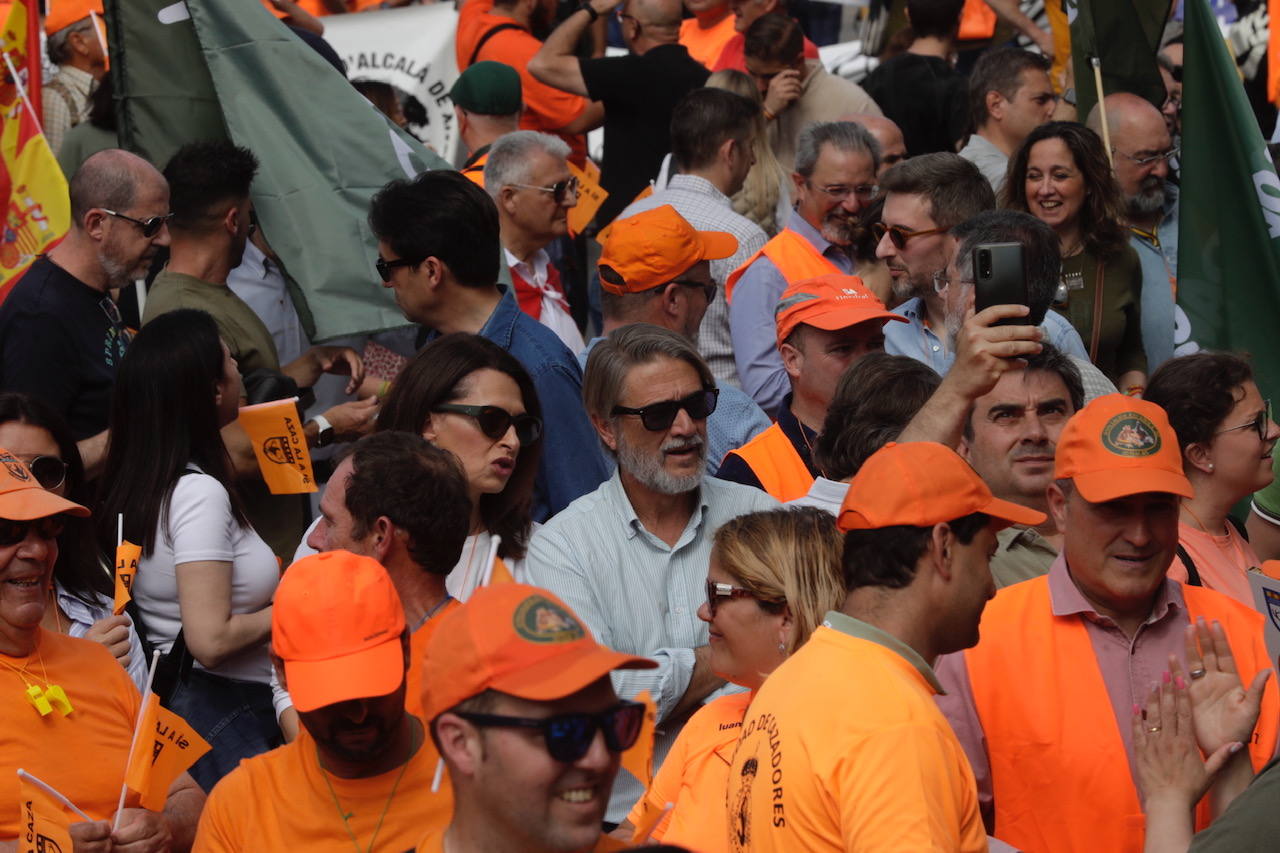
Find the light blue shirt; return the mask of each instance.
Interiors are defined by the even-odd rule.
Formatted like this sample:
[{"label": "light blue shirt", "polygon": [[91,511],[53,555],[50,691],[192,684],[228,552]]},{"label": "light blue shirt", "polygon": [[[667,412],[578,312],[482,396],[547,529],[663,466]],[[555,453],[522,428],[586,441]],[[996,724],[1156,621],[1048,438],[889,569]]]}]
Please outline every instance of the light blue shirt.
[{"label": "light blue shirt", "polygon": [[[769,416],[776,416],[783,403],[783,398],[791,392],[791,386],[777,348],[776,306],[788,284],[781,272],[767,256],[762,255],[751,264],[737,281],[730,306],[730,328],[738,374],[743,389]],[[854,274],[854,261],[846,248],[830,243],[797,212],[793,211],[787,226],[810,242],[827,259],[845,274]]]},{"label": "light blue shirt", "polygon": [[1177,280],[1178,223],[1179,216],[1178,187],[1166,182],[1166,201],[1164,214],[1156,230],[1155,241],[1130,229],[1130,242],[1139,257],[1142,272],[1141,321],[1144,348],[1148,364],[1148,375],[1174,354],[1175,307],[1171,280]]}]

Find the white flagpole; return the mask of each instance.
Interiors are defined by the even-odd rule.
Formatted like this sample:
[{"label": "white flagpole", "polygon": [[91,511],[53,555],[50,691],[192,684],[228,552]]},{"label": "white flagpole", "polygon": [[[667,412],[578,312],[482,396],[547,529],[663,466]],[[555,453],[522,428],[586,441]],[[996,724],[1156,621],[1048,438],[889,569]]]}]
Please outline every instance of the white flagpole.
[{"label": "white flagpole", "polygon": [[91,817],[84,812],[65,796],[47,783],[24,770],[19,768],[16,775],[29,782],[42,790],[82,817],[87,821],[94,821]]},{"label": "white flagpole", "polygon": [[[43,134],[41,122],[41,118],[36,112],[28,96],[27,90],[20,80],[16,69],[7,51],[3,53],[4,61],[18,91],[20,97],[36,125],[38,131]],[[38,57],[33,61],[39,61]],[[30,57],[27,61],[32,61]]]}]

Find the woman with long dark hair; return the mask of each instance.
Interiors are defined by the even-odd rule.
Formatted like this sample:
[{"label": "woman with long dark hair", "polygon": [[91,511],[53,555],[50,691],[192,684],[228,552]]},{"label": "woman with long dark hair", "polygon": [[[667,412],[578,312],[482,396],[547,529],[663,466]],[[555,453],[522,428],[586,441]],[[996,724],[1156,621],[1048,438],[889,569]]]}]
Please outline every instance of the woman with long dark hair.
[{"label": "woman with long dark hair", "polygon": [[238,371],[209,314],[185,308],[159,316],[137,334],[119,368],[114,393],[98,523],[99,545],[105,555],[115,552],[117,515],[123,515],[124,538],[142,545],[142,557],[132,590],[147,637],[174,664],[182,664],[184,646],[191,659],[189,671],[180,665],[168,701],[214,748],[192,768],[192,775],[207,790],[244,758],[272,748],[281,741],[273,710],[269,649],[271,601],[280,573],[275,555],[248,523],[233,483],[231,466],[219,429],[236,419],[241,391]]},{"label": "woman with long dark hair", "polygon": [[515,580],[521,580],[526,547],[532,526],[530,514],[534,478],[540,457],[542,424],[540,406],[532,380],[519,362],[501,347],[477,335],[454,333],[438,338],[420,351],[396,378],[379,415],[376,429],[414,432],[458,456],[468,480],[472,502],[471,529],[459,563],[447,578],[447,589],[457,598],[464,601],[498,569],[497,559]]}]

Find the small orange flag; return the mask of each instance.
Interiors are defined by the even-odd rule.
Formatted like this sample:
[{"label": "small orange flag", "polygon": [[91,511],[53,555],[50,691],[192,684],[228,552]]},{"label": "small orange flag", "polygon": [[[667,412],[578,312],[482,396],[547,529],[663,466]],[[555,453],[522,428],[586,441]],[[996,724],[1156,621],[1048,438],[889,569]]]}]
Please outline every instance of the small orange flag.
[{"label": "small orange flag", "polygon": [[125,785],[141,795],[141,807],[155,811],[163,810],[169,789],[175,778],[211,749],[210,745],[192,729],[182,717],[160,706],[158,696],[151,692],[144,706],[142,723],[127,767]]},{"label": "small orange flag", "polygon": [[72,853],[74,847],[69,834],[70,818],[61,804],[41,788],[19,775],[19,800],[20,818],[17,850],[21,853]]},{"label": "small orange flag", "polygon": [[132,543],[124,540],[117,548],[115,564],[115,585],[113,614],[120,615],[131,598],[131,590],[141,556],[141,546]]},{"label": "small orange flag", "polygon": [[655,741],[656,717],[656,706],[647,689],[635,697],[635,701],[645,704],[645,713],[640,733],[634,745],[623,753],[621,759],[621,766],[638,779],[647,790],[652,783],[654,771],[653,766],[653,757]]},{"label": "small orange flag", "polygon": [[296,397],[240,408],[239,422],[249,436],[264,480],[272,494],[295,494],[316,492],[318,488],[316,484],[302,421],[297,409]]},{"label": "small orange flag", "polygon": [[499,557],[495,556],[493,568],[491,576],[489,580],[489,584],[508,583],[514,583],[514,578],[505,562]]},{"label": "small orange flag", "polygon": [[578,199],[576,205],[568,211],[567,222],[571,236],[582,233],[591,222],[602,203],[610,194],[599,185],[599,169],[592,166],[588,160],[589,166],[586,170],[580,168],[570,161],[567,165],[570,171],[579,181]]}]

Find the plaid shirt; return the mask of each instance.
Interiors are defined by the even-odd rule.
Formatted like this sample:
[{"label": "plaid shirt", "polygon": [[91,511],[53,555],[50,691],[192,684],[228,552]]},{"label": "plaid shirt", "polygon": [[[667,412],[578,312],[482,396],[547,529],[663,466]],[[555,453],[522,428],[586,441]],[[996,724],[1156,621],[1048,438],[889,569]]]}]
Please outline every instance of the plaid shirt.
[{"label": "plaid shirt", "polygon": [[[89,73],[70,66],[60,66],[58,72],[43,88],[43,132],[54,154],[58,153],[66,133],[75,125],[87,119],[89,111],[89,100],[95,85],[95,78]],[[64,91],[69,93],[78,100],[74,103],[69,103]]]}]

